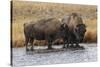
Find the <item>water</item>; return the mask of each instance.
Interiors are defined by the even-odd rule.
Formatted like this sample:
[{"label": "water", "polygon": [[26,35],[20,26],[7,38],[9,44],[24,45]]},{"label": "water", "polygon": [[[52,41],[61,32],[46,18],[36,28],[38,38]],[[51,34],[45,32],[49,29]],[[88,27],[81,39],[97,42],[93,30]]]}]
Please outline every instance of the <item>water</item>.
[{"label": "water", "polygon": [[[42,53],[35,53],[31,52],[28,54],[26,53],[25,48],[26,47],[22,48],[13,48],[13,66],[19,67],[22,66],[27,66],[36,65],[40,65],[47,64],[45,65],[50,64],[59,64],[63,63],[61,64],[69,63],[73,63],[88,62],[93,62],[97,61],[97,47],[93,46],[85,46],[85,49],[83,50],[74,50],[62,51],[56,52]],[[60,45],[58,48],[61,47]],[[39,47],[38,49],[40,49]]]}]

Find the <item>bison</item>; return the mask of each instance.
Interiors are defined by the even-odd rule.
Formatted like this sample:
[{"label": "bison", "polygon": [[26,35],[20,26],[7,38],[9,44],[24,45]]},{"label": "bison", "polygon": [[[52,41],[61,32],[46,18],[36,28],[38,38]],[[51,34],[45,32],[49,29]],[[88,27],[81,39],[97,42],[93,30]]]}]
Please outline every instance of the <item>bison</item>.
[{"label": "bison", "polygon": [[[67,41],[65,39],[69,37],[66,35],[68,31],[68,26],[65,24],[61,23],[61,21],[55,18],[50,18],[46,19],[42,19],[35,22],[27,23],[24,24],[24,31],[25,39],[26,51],[30,50],[28,48],[28,43],[32,44],[31,45],[31,49],[33,52],[33,41],[36,40],[47,40],[48,42],[48,49],[52,49],[52,42],[58,38],[62,38],[65,40],[63,41]],[[65,47],[65,44],[64,45]]]},{"label": "bison", "polygon": [[[70,43],[71,44],[71,46],[75,46],[73,45],[75,42],[76,46],[76,47],[80,47],[79,44],[79,43],[83,41],[86,30],[86,26],[83,22],[83,21],[81,17],[78,13],[71,13],[71,14],[67,16],[62,19],[62,22],[68,25],[69,30],[69,34],[70,32],[68,39],[67,46],[68,48]],[[67,34],[66,33],[66,35],[67,35]]]}]

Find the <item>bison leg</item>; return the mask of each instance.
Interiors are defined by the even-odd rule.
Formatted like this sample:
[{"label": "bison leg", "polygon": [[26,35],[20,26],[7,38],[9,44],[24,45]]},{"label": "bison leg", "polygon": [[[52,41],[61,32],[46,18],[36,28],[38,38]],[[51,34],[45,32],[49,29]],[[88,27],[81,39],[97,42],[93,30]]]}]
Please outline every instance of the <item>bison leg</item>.
[{"label": "bison leg", "polygon": [[69,42],[67,42],[67,48],[69,48]]},{"label": "bison leg", "polygon": [[74,45],[72,44],[69,46],[72,48],[74,48]]},{"label": "bison leg", "polygon": [[80,46],[78,42],[76,42],[76,46],[74,47],[78,48],[76,47],[80,48]]},{"label": "bison leg", "polygon": [[64,39],[64,43],[63,48],[66,48],[66,41]]},{"label": "bison leg", "polygon": [[26,47],[26,51],[29,51],[28,46],[29,38],[26,38],[25,43]]},{"label": "bison leg", "polygon": [[64,42],[63,48],[67,48],[66,47]]},{"label": "bison leg", "polygon": [[70,47],[73,48],[74,48],[74,42],[72,40],[71,43]]},{"label": "bison leg", "polygon": [[48,41],[49,45],[48,43],[48,49],[52,49],[52,40],[50,40]]},{"label": "bison leg", "polygon": [[31,38],[30,41],[31,47],[31,51],[35,50],[33,48],[33,42],[34,38]]},{"label": "bison leg", "polygon": [[52,44],[48,44],[48,49],[53,49],[52,46]]}]

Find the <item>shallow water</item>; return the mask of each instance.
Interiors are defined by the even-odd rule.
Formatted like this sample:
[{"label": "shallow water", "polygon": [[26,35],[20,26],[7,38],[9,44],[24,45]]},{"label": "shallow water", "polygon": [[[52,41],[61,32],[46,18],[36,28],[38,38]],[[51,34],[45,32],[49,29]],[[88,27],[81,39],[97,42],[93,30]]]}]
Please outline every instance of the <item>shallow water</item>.
[{"label": "shallow water", "polygon": [[[40,65],[47,64],[45,65],[50,64],[58,64],[73,63],[88,62],[93,62],[97,61],[97,47],[93,46],[85,46],[85,49],[83,50],[75,50],[61,51],[56,52],[42,53],[36,53],[30,52],[27,54],[25,50],[25,46],[24,48],[13,48],[13,66],[19,67],[22,66],[27,66],[36,65]],[[47,47],[35,47],[35,49],[40,49],[45,48]],[[61,48],[62,46],[57,47],[59,46],[57,46],[53,46],[57,48]],[[83,43],[82,45],[84,45]]]}]

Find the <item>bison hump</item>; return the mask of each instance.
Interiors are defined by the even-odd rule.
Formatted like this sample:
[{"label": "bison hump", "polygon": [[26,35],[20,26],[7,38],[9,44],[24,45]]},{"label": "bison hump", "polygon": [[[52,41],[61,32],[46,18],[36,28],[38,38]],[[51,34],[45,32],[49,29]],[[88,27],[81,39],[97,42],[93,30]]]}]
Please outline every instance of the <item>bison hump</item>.
[{"label": "bison hump", "polygon": [[46,19],[45,21],[45,19],[40,21],[40,19],[34,26],[34,28],[38,30],[39,31],[50,32],[54,32],[58,30],[60,26],[60,21],[58,19],[54,18],[49,18],[51,19]]}]

